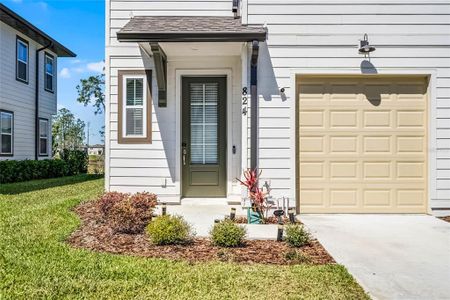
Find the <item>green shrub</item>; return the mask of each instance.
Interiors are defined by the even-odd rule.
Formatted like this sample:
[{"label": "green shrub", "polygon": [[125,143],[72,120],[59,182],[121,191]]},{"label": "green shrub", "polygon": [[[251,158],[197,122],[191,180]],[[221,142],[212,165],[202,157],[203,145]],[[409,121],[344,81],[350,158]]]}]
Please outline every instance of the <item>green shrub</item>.
[{"label": "green shrub", "polygon": [[303,225],[297,224],[290,224],[286,226],[286,235],[285,239],[288,244],[293,247],[300,247],[305,245],[309,243],[311,238],[310,233],[305,229]]},{"label": "green shrub", "polygon": [[136,234],[134,233],[141,233],[150,221],[152,217],[153,211],[157,203],[157,197],[155,194],[147,193],[137,193],[132,195],[127,193],[110,192],[102,195],[97,202],[97,207],[103,214],[104,219],[115,232]]},{"label": "green shrub", "polygon": [[62,159],[28,160],[23,160],[19,161],[13,160],[8,160],[0,161],[0,183],[9,183],[25,181],[37,179],[53,178],[58,177],[76,175],[82,173],[86,173],[87,169],[87,155],[85,152],[78,150],[67,150],[64,155],[60,155]]},{"label": "green shrub", "polygon": [[146,231],[150,238],[151,242],[157,245],[180,244],[188,242],[192,237],[193,234],[191,226],[180,216],[163,215],[158,217],[150,222],[147,227]]},{"label": "green shrub", "polygon": [[65,149],[60,152],[61,159],[65,161],[68,165],[69,172],[71,175],[75,175],[81,173],[85,173],[87,172],[88,162],[88,156],[86,152],[81,150],[73,150]]},{"label": "green shrub", "polygon": [[311,258],[305,254],[296,250],[290,250],[284,254],[285,259],[291,263],[296,264],[306,263],[310,263],[311,262]]},{"label": "green shrub", "polygon": [[236,224],[230,220],[226,220],[215,224],[210,232],[212,243],[218,246],[225,247],[236,247],[242,245],[246,234],[246,228]]}]

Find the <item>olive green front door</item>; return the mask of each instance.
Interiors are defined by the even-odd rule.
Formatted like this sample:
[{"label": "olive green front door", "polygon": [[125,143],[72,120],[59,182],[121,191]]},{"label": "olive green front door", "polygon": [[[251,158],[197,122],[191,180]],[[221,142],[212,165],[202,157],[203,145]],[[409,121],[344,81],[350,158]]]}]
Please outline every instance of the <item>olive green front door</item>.
[{"label": "olive green front door", "polygon": [[182,185],[182,197],[226,197],[226,115],[226,77],[182,77],[182,139],[181,143]]}]

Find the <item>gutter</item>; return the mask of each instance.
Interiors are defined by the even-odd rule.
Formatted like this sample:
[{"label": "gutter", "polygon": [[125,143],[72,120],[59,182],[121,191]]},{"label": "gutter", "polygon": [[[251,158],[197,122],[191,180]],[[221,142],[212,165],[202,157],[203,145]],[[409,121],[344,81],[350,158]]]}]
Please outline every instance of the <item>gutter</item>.
[{"label": "gutter", "polygon": [[259,49],[259,40],[253,40],[252,45],[250,82],[251,88],[250,87],[251,99],[251,107],[250,111],[251,125],[250,161],[250,166],[252,170],[256,169],[258,165],[258,128],[258,104],[257,81],[257,69]]},{"label": "gutter", "polygon": [[43,47],[37,49],[35,59],[36,57],[35,76],[35,160],[38,160],[39,156],[39,102],[39,53],[44,50],[52,46],[54,42],[50,42],[50,43]]}]

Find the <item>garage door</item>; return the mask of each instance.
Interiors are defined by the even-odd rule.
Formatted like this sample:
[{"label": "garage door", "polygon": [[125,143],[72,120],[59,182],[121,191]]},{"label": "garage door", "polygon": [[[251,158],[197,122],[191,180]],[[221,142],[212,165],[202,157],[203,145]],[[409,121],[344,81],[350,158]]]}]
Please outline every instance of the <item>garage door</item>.
[{"label": "garage door", "polygon": [[298,126],[297,191],[301,212],[308,213],[422,213],[427,212],[427,79],[416,77],[390,77],[361,76],[357,77],[297,77],[298,104],[297,121]]}]

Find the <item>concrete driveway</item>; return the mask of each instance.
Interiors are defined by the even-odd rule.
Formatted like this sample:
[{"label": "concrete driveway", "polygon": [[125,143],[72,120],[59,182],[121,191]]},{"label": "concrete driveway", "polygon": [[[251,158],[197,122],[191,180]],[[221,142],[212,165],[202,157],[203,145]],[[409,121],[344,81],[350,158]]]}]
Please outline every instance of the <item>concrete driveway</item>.
[{"label": "concrete driveway", "polygon": [[370,295],[375,299],[450,299],[450,224],[431,216],[423,215],[300,215],[300,218],[335,259],[339,263],[344,265]]}]

